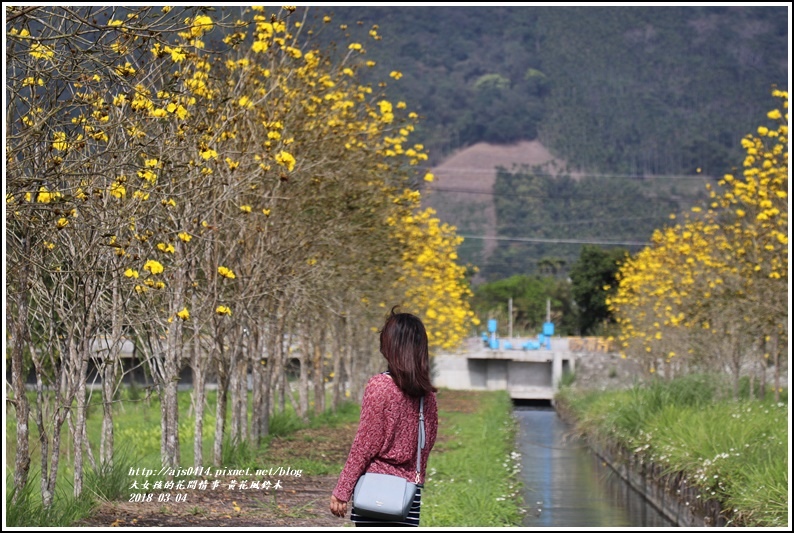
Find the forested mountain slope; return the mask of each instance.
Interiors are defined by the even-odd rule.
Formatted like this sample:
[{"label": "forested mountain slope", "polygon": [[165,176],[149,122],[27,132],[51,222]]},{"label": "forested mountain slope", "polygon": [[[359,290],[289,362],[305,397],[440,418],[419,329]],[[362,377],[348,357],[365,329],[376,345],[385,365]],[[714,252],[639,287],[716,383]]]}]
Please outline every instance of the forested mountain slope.
[{"label": "forested mountain slope", "polygon": [[[560,240],[626,243],[646,242],[655,228],[704,199],[705,184],[742,163],[741,138],[758,126],[757,122],[772,105],[771,87],[788,88],[788,10],[787,6],[591,6],[403,6],[311,7],[307,19],[321,42],[332,42],[338,34],[360,35],[367,48],[366,59],[377,63],[371,70],[382,80],[395,70],[403,75],[382,87],[388,97],[406,102],[423,117],[415,136],[428,147],[437,180],[426,188],[426,202],[468,237],[461,249],[461,258],[480,269],[477,279],[495,279],[515,273],[535,273],[553,263],[561,276],[578,254],[581,244]],[[375,27],[380,40],[374,43],[367,33]],[[534,168],[554,157],[555,166]]]},{"label": "forested mountain slope", "polygon": [[[772,105],[771,86],[788,89],[788,8],[784,6],[579,6],[461,6],[327,6],[310,8],[306,23],[317,30],[317,38],[326,43],[338,38],[340,25],[346,25],[345,33],[360,35],[379,80],[395,69],[403,74],[384,89],[394,98],[406,101],[423,116],[423,127],[417,132],[436,164],[455,151],[482,142],[499,144],[538,139],[553,153],[573,166],[590,171],[642,174],[694,174],[699,167],[705,174],[717,175],[729,169],[741,155],[738,139],[756,127],[755,121]],[[376,25],[381,40],[374,43],[367,33]],[[322,17],[331,14],[331,23],[322,23]]]}]

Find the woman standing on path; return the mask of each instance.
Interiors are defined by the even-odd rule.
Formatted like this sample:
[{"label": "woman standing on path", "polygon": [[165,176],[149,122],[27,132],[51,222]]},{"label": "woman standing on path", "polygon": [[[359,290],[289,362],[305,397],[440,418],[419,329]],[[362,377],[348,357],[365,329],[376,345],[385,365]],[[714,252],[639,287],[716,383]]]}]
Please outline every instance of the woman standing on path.
[{"label": "woman standing on path", "polygon": [[419,318],[409,313],[396,313],[393,307],[380,333],[380,351],[388,363],[388,370],[369,379],[363,396],[359,426],[348,457],[331,497],[330,510],[335,516],[344,517],[358,478],[366,472],[396,475],[415,483],[420,398],[424,397],[425,445],[421,454],[420,484],[407,519],[401,523],[386,522],[357,515],[355,508],[351,509],[351,519],[359,526],[419,526],[422,486],[424,482],[428,457],[436,439],[438,424],[436,389],[431,383],[429,367],[428,341],[425,327]]}]

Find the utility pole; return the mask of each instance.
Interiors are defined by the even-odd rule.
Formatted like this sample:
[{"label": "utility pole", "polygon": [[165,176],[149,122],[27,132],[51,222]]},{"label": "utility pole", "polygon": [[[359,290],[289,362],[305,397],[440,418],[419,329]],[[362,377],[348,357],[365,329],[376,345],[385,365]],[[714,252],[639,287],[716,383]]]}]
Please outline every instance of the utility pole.
[{"label": "utility pole", "polygon": [[513,321],[512,300],[512,298],[509,298],[508,305],[509,322],[509,326],[508,337],[512,339],[513,337],[512,327]]}]

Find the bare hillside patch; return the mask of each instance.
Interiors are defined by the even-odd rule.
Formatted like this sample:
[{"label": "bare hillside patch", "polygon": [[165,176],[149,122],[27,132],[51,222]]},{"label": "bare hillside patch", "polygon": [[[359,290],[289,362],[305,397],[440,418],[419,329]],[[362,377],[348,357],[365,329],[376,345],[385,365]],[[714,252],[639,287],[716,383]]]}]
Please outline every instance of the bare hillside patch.
[{"label": "bare hillside patch", "polygon": [[471,239],[462,246],[470,247],[471,254],[477,256],[479,264],[483,264],[496,246],[496,216],[492,192],[498,168],[502,167],[508,171],[517,170],[524,166],[530,167],[546,165],[550,172],[564,169],[567,164],[557,159],[538,141],[523,141],[510,145],[500,145],[480,143],[458,151],[432,170],[435,180],[424,194],[426,204],[436,210],[439,219],[456,227],[458,234],[485,237],[485,239]]}]

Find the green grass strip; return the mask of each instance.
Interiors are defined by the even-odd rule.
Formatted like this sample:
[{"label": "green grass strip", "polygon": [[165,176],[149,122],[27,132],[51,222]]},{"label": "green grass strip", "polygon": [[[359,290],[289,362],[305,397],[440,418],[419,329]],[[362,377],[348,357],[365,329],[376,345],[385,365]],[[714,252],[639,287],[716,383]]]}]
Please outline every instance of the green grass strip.
[{"label": "green grass strip", "polygon": [[521,485],[519,477],[520,467],[515,450],[516,425],[512,415],[512,403],[507,391],[465,392],[477,406],[476,412],[444,411],[443,395],[449,391],[441,390],[439,394],[439,437],[428,461],[428,471],[422,503],[421,522],[422,527],[466,527],[517,526],[521,524]]}]

